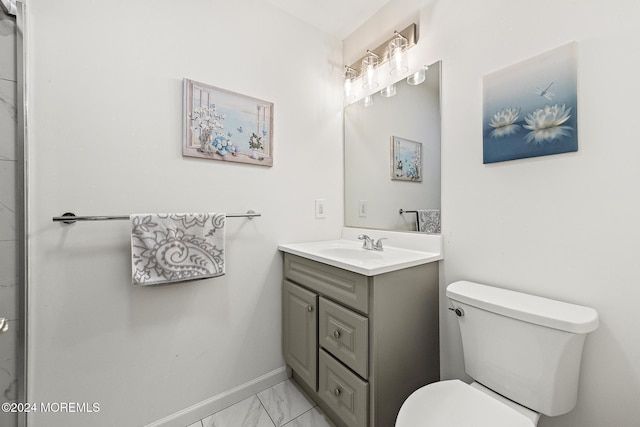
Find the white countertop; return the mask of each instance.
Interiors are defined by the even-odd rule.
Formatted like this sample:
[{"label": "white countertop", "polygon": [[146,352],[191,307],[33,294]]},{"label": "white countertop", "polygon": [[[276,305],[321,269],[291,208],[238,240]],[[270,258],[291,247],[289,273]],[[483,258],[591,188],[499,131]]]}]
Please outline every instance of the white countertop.
[{"label": "white countertop", "polygon": [[408,249],[392,246],[385,246],[383,251],[367,250],[363,249],[362,241],[341,239],[335,240],[286,244],[282,244],[277,247],[280,251],[292,254],[357,273],[368,276],[372,276],[405,268],[437,261],[443,259],[442,252],[436,252]]}]

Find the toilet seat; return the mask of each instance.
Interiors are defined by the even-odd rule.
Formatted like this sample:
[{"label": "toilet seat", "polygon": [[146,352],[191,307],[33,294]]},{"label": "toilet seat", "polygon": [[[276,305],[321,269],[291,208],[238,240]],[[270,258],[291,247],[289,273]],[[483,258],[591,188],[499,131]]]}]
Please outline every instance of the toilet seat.
[{"label": "toilet seat", "polygon": [[395,427],[437,427],[441,426],[454,427],[535,427],[535,423],[529,418],[512,408],[477,389],[459,380],[448,380],[430,384],[417,390],[409,396],[400,409]]}]

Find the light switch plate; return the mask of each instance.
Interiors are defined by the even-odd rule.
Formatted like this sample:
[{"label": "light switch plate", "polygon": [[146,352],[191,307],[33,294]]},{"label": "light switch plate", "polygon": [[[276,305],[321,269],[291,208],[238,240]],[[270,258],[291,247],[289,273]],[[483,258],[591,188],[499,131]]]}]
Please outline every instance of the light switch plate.
[{"label": "light switch plate", "polygon": [[316,199],[315,202],[315,217],[318,219],[326,218],[326,200],[324,199]]},{"label": "light switch plate", "polygon": [[358,204],[358,213],[359,217],[367,217],[368,208],[366,200],[360,200]]}]

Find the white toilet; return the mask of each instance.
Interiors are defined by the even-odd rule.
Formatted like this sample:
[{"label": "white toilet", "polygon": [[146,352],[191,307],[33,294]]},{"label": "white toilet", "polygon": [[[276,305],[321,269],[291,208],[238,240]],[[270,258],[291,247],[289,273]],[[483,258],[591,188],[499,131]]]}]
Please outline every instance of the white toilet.
[{"label": "white toilet", "polygon": [[446,293],[452,304],[451,308],[458,316],[464,353],[465,371],[476,381],[470,385],[458,380],[441,381],[424,386],[410,395],[400,409],[395,426],[400,427],[535,427],[541,414],[555,416],[570,412],[576,404],[581,355],[586,334],[598,328],[598,313],[590,308],[466,281],[449,284]]}]

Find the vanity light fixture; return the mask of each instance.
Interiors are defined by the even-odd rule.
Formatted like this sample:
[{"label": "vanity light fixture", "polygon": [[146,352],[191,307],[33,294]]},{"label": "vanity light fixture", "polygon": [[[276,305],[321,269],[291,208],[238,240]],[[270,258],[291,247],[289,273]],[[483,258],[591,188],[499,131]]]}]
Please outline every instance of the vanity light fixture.
[{"label": "vanity light fixture", "polygon": [[380,61],[380,57],[376,54],[369,50],[367,50],[367,55],[362,60],[363,89],[374,89],[379,85],[375,78],[375,70],[378,65]]},{"label": "vanity light fixture", "polygon": [[426,78],[426,70],[427,72],[429,66],[425,65],[417,71],[407,78],[407,83],[410,85],[418,85],[424,82]]},{"label": "vanity light fixture", "polygon": [[408,72],[407,57],[404,52],[408,46],[408,39],[397,31],[394,31],[394,38],[389,42],[388,47],[390,66],[390,76],[398,76],[404,74],[407,70]]},{"label": "vanity light fixture", "polygon": [[380,95],[387,98],[390,97],[395,96],[397,92],[396,85],[395,83],[386,87],[380,91]]},{"label": "vanity light fixture", "polygon": [[[346,70],[344,75],[345,91],[345,100],[349,103],[354,102],[358,92],[354,84],[357,79],[361,79],[361,84],[364,91],[363,95],[369,94],[381,84],[388,86],[381,93],[385,96],[393,96],[395,92],[394,81],[408,71],[408,60],[406,51],[417,43],[417,27],[414,22],[401,31],[394,31],[393,37],[387,40],[374,49],[366,51],[366,55],[350,65],[345,65]],[[389,63],[389,75],[380,75],[378,69],[387,62]]]},{"label": "vanity light fixture", "polygon": [[356,70],[350,67],[345,65],[346,70],[344,76],[345,80],[344,81],[344,95],[346,100],[351,101],[355,96],[353,89],[353,84],[356,78],[357,78],[357,74]]}]

